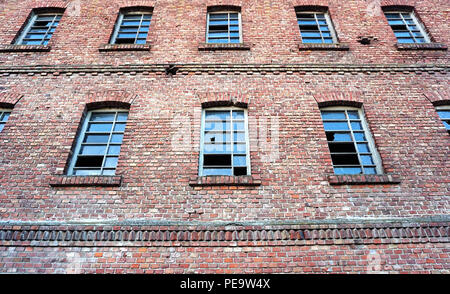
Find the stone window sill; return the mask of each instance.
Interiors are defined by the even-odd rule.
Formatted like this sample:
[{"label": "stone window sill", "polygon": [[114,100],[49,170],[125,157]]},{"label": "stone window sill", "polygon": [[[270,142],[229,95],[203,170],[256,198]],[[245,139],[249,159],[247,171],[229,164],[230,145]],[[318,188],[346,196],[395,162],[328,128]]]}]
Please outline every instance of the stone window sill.
[{"label": "stone window sill", "polygon": [[47,45],[0,45],[0,52],[49,52],[51,49],[51,47]]},{"label": "stone window sill", "polygon": [[385,175],[328,175],[328,182],[332,185],[375,185],[380,184],[378,185],[389,184],[399,184],[401,181],[399,175],[389,175],[383,174]]},{"label": "stone window sill", "polygon": [[120,187],[122,180],[122,176],[75,176],[55,175],[50,181],[50,186],[55,187],[86,187],[91,186],[112,187]]},{"label": "stone window sill", "polygon": [[214,186],[261,186],[261,180],[259,176],[252,175],[254,176],[214,176],[196,177],[192,177],[189,182],[189,185],[193,187]]},{"label": "stone window sill", "polygon": [[100,52],[107,52],[126,51],[150,51],[152,45],[148,44],[104,44],[106,45],[102,45],[99,49]]},{"label": "stone window sill", "polygon": [[409,44],[397,43],[396,46],[398,50],[446,50],[448,49],[447,45],[440,43],[433,43],[413,44]]},{"label": "stone window sill", "polygon": [[349,49],[349,45],[347,44],[342,43],[332,44],[308,44],[300,43],[299,42],[298,47],[300,51],[308,51],[312,50],[319,51],[348,51]]},{"label": "stone window sill", "polygon": [[199,44],[198,49],[200,51],[207,51],[226,50],[250,50],[250,46],[248,44],[242,43],[223,44],[213,43],[203,43]]}]

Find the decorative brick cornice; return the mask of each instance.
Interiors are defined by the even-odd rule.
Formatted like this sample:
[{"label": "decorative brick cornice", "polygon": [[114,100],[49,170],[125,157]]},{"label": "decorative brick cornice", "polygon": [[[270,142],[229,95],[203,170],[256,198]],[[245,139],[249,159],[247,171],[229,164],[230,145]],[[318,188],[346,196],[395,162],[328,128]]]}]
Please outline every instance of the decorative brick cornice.
[{"label": "decorative brick cornice", "polygon": [[245,74],[249,75],[256,74],[291,74],[295,73],[304,74],[337,74],[341,75],[362,73],[366,74],[379,73],[428,73],[432,74],[437,73],[447,74],[450,70],[450,66],[445,64],[361,64],[357,65],[353,64],[138,64],[136,65],[120,65],[116,66],[108,65],[51,65],[7,66],[0,66],[0,73],[4,76],[12,74],[22,74],[32,76],[37,74],[42,75],[51,74],[56,75],[67,74],[65,75],[81,74],[101,74],[107,76],[113,74],[135,74],[140,73],[145,75],[150,74],[165,75],[168,66],[176,66],[178,69],[178,73],[185,74],[193,73],[196,74]]},{"label": "decorative brick cornice", "polygon": [[22,94],[12,92],[3,92],[1,93],[0,94],[0,107],[3,108],[13,108],[15,105],[23,96]]},{"label": "decorative brick cornice", "polygon": [[121,185],[122,177],[120,176],[74,176],[56,175],[52,177],[49,183],[51,187],[85,187],[90,186],[111,187],[117,187]]},{"label": "decorative brick cornice", "polygon": [[402,181],[398,175],[330,175],[326,178],[328,178],[328,182],[332,185],[373,185],[394,184],[398,184]]},{"label": "decorative brick cornice", "polygon": [[379,244],[418,243],[450,243],[449,235],[450,231],[449,222],[434,222],[432,223],[363,223],[309,224],[289,225],[285,224],[273,225],[246,225],[232,224],[224,226],[217,226],[204,224],[198,225],[118,225],[69,225],[65,224],[49,225],[30,224],[26,225],[0,225],[0,246],[34,246],[47,247],[54,246],[58,247],[69,246],[75,247],[92,246],[100,247],[107,246],[204,246],[212,247],[225,246],[290,246]]},{"label": "decorative brick cornice", "polygon": [[0,45],[0,53],[3,52],[7,52],[5,53],[12,52],[49,52],[51,49],[51,47],[47,45]]}]

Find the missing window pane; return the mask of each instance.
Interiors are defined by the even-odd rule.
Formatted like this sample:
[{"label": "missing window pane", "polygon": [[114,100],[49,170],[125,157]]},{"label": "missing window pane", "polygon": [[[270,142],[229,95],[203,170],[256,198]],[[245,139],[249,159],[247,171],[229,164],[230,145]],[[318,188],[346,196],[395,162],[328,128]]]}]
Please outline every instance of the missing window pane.
[{"label": "missing window pane", "polygon": [[75,167],[101,167],[103,162],[103,156],[79,156],[76,163]]},{"label": "missing window pane", "polygon": [[204,166],[231,166],[231,155],[204,155],[204,163],[203,161]]}]

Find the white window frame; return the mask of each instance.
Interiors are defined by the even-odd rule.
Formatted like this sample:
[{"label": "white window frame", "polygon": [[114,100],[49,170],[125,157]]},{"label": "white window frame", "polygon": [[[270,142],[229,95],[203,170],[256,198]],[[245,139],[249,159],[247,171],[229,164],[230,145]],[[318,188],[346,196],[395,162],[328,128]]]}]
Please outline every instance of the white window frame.
[{"label": "white window frame", "polygon": [[[440,105],[442,106],[437,106],[435,107],[436,111],[443,110],[445,110],[450,111],[450,105]],[[450,129],[447,129],[445,125],[443,124],[444,120],[446,121],[450,121],[450,120],[446,119],[442,119],[438,113],[438,116],[440,120],[444,127],[448,132],[450,135]]]},{"label": "white window frame", "polygon": [[[37,18],[41,16],[54,16],[54,19],[52,23],[53,24],[55,20],[56,16],[63,16],[63,12],[54,12],[40,13],[32,12],[31,16],[28,22],[24,28],[15,42],[16,45],[23,45],[23,40],[25,37],[29,32],[34,25]],[[46,33],[45,34],[43,39],[41,39],[41,44],[39,45],[44,45],[42,44],[45,40],[45,36],[47,36],[49,32],[49,30],[54,26],[50,26]],[[55,32],[52,33],[52,37],[49,40],[49,42],[55,33],[56,33],[56,29],[59,25],[60,20],[59,19],[58,24],[55,28]]]},{"label": "white window frame", "polygon": [[[113,113],[118,112],[127,112],[129,116],[129,110],[125,108],[100,108],[102,109],[91,110],[87,111],[87,112],[83,119],[82,126],[81,130],[76,139],[76,146],[72,155],[69,167],[67,173],[70,177],[75,175],[74,171],[75,165],[77,161],[83,141],[86,135],[86,131],[91,117],[93,113],[105,113],[109,112]],[[106,148],[102,165],[99,169],[100,169],[102,174],[104,169],[110,169],[104,167],[105,159],[107,156],[108,149]],[[108,141],[107,146],[108,147],[111,142],[111,139],[115,124],[118,121],[114,121],[113,125],[110,132]],[[100,174],[101,175],[76,175],[79,176],[108,176]],[[117,169],[117,165],[114,170],[114,175]],[[117,156],[117,158],[120,158],[120,152]],[[127,130],[125,125],[125,129],[123,133]],[[124,123],[128,123],[128,117],[126,122]],[[122,146],[123,142],[119,144]]]},{"label": "white window frame", "polygon": [[298,23],[298,14],[314,14],[314,18],[316,22],[319,27],[319,31],[322,41],[322,43],[303,43],[306,44],[330,44],[330,43],[325,43],[324,40],[322,33],[320,30],[320,24],[318,23],[317,14],[323,14],[325,18],[328,28],[330,32],[333,43],[331,43],[332,44],[337,44],[338,42],[337,34],[335,30],[334,26],[328,11],[316,11],[306,10],[304,11],[300,10],[296,10],[297,27],[299,31],[302,42],[303,42],[303,38],[301,34],[302,32]]},{"label": "white window frame", "polygon": [[[114,45],[115,43],[116,45],[117,38],[120,28],[122,25],[123,19],[125,15],[146,15],[144,14],[150,15],[150,22],[148,30],[146,40],[146,44],[150,33],[150,29],[152,21],[153,16],[153,12],[152,11],[140,10],[134,10],[136,11],[119,12],[119,16],[116,22],[113,33],[111,37],[110,44]],[[138,39],[139,32],[139,28],[140,30],[142,24],[143,18],[141,18],[140,24],[137,30],[137,32],[135,40],[133,44],[136,44],[136,40]]]},{"label": "white window frame", "polygon": [[[384,10],[385,17],[389,24],[389,20],[386,16],[386,14],[393,13],[399,13],[403,22],[407,24],[402,14],[403,13],[409,13],[413,21],[418,28],[420,32],[425,40],[425,43],[430,43],[431,41],[429,36],[426,30],[424,25],[419,21],[414,11],[406,10]],[[407,25],[408,31],[411,35],[414,40],[414,43],[408,43],[411,44],[424,44],[422,43],[416,42],[416,38],[411,32],[408,25]],[[389,25],[392,31],[395,35],[395,31],[393,30],[391,25]],[[397,36],[394,37],[398,40]],[[401,43],[404,44],[409,44],[407,43]]]},{"label": "white window frame", "polygon": [[204,141],[205,127],[206,111],[230,111],[231,114],[230,119],[230,139],[232,140],[231,153],[231,161],[232,177],[233,175],[234,167],[233,163],[234,139],[233,120],[231,110],[244,111],[244,129],[245,133],[246,153],[246,158],[247,176],[251,175],[250,154],[249,132],[248,127],[248,114],[247,109],[243,108],[236,107],[216,107],[206,108],[202,109],[201,127],[200,146],[199,171],[199,177],[205,176],[203,174],[204,164],[203,166],[204,158]]},{"label": "white window frame", "polygon": [[[3,128],[0,130],[0,134],[3,130],[5,124],[6,126],[7,121],[9,120],[9,116],[11,115],[12,110],[10,109],[4,108],[0,108],[0,125],[3,125]],[[5,113],[9,113],[9,115],[6,121],[3,121],[3,117]]]},{"label": "white window frame", "polygon": [[[206,43],[211,44],[242,44],[243,42],[242,21],[241,12],[236,10],[225,10],[221,11],[207,12],[206,34],[205,39],[206,39]],[[210,15],[213,14],[225,14],[223,13],[228,13],[228,43],[210,43],[209,40]],[[231,43],[230,31],[229,26],[230,28],[230,18],[229,14],[236,13],[238,14],[239,40],[239,43]]]},{"label": "white window frame", "polygon": [[[348,106],[331,106],[329,107],[321,107],[319,111],[341,111],[345,110],[350,111],[357,111],[360,118],[361,124],[367,141],[366,141],[369,147],[376,170],[376,174],[384,174],[381,157],[378,152],[372,135],[369,128],[363,108],[354,107]],[[360,153],[356,145],[357,143],[353,133],[353,130],[349,124],[349,131],[351,135],[352,141],[355,145],[355,147],[358,158],[362,172],[361,174],[364,175],[364,169],[360,157]],[[347,123],[350,124],[350,122],[347,118]],[[333,169],[334,171],[334,165],[332,162]],[[324,121],[322,117],[322,124]],[[326,134],[325,127],[324,129]],[[328,146],[328,139],[327,144]]]}]

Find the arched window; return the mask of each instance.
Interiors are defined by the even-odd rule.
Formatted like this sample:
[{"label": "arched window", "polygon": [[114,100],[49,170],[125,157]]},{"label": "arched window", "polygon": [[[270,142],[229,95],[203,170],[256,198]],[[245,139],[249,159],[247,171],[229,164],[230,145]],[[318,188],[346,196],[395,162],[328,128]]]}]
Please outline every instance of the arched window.
[{"label": "arched window", "polygon": [[327,44],[338,43],[337,37],[330,17],[328,11],[327,7],[314,7],[304,6],[296,8],[297,22],[298,22],[302,43],[306,44],[311,43]]},{"label": "arched window", "polygon": [[247,110],[236,107],[218,107],[216,108],[209,108],[203,109],[202,120],[201,143],[199,176],[214,176],[218,175],[233,176],[250,175],[250,169],[249,146],[247,120]]},{"label": "arched window", "polygon": [[335,174],[383,174],[381,160],[376,150],[375,145],[364,117],[364,114],[361,108],[349,107],[325,107],[320,109],[324,127],[332,160],[334,170]]},{"label": "arched window", "polygon": [[152,16],[152,8],[141,8],[131,8],[121,9],[120,13],[116,23],[114,31],[109,44],[146,44],[151,22]]},{"label": "arched window", "polygon": [[398,43],[430,43],[430,38],[427,33],[423,24],[419,20],[416,15],[412,7],[404,6],[406,7],[387,7],[383,8],[383,10],[388,22],[392,29],[397,39]]},{"label": "arched window", "polygon": [[48,8],[44,9],[34,9],[31,14],[27,23],[14,43],[17,45],[48,45],[48,44],[56,29],[63,15],[64,9],[53,9]]},{"label": "arched window", "polygon": [[128,111],[124,109],[100,109],[88,111],[81,128],[71,162],[68,171],[68,175],[77,175],[81,176],[96,175],[115,175],[117,165],[126,124],[128,116]]},{"label": "arched window", "polygon": [[206,43],[242,43],[242,32],[241,15],[239,7],[213,7],[209,9],[207,16]]}]

